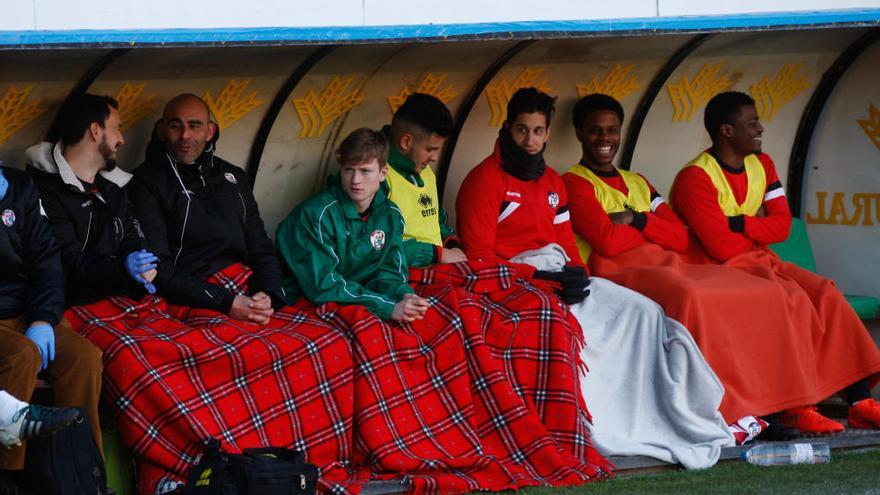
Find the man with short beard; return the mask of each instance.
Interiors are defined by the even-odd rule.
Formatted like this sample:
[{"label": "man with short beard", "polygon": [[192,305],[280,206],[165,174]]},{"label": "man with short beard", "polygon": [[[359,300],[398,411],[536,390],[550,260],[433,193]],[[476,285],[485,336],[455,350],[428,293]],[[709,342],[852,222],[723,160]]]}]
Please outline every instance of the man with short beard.
[{"label": "man with short beard", "polygon": [[[60,258],[64,273],[66,307],[88,304],[114,296],[125,295],[140,297],[147,291],[155,291],[151,283],[155,276],[155,257],[145,250],[145,242],[135,219],[123,187],[130,178],[129,174],[115,167],[116,150],[123,143],[117,102],[110,97],[84,94],[66,101],[60,110],[53,133],[59,138],[56,143],[44,142],[29,148],[27,170],[41,196],[41,204],[60,250]],[[94,436],[100,447],[102,441],[96,411],[101,386],[102,364],[101,351],[84,338],[73,333],[65,320],[61,320],[67,331],[61,334],[56,327],[56,337],[69,333],[68,339],[76,344],[69,359],[86,364],[69,383],[75,383],[81,405],[89,418]],[[73,386],[55,382],[55,394],[72,392]]]},{"label": "man with short beard", "polygon": [[33,177],[60,248],[66,283],[66,306],[87,304],[109,297],[123,295],[139,298],[146,292],[156,292],[152,283],[156,275],[157,258],[146,250],[146,243],[129,201],[124,187],[131,179],[132,175],[116,167],[116,151],[124,142],[117,102],[110,97],[85,94],[66,102],[59,112],[55,132],[59,138],[57,143],[43,142],[28,149],[28,172]]}]

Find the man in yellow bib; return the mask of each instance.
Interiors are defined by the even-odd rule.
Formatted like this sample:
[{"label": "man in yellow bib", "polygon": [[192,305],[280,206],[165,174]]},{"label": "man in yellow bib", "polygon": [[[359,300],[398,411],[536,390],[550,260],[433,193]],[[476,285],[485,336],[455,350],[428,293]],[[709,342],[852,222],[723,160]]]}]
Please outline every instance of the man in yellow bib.
[{"label": "man in yellow bib", "polygon": [[595,251],[600,257],[614,257],[647,244],[656,244],[662,248],[681,253],[688,247],[688,235],[684,226],[664,199],[642,175],[614,167],[612,162],[619,147],[624,114],[621,104],[611,96],[596,93],[583,97],[576,103],[573,113],[573,122],[576,136],[581,144],[583,158],[563,175],[569,197],[569,203],[577,246],[584,263],[592,262],[591,251]]},{"label": "man in yellow bib", "polygon": [[[776,413],[779,401],[789,397],[765,391],[765,356],[740,342],[761,342],[767,332],[778,332],[781,322],[788,321],[784,296],[773,282],[756,283],[755,279],[740,271],[713,264],[688,264],[682,256],[688,246],[688,231],[670,206],[642,175],[615,167],[613,161],[620,145],[624,109],[616,99],[603,93],[582,97],[573,108],[572,121],[582,152],[582,158],[563,175],[579,253],[594,275],[605,278],[647,296],[662,306],[667,315],[686,326],[698,344],[704,356],[726,387],[720,409],[737,443],[746,443],[762,432],[768,423],[754,415]],[[797,434],[768,417],[774,436],[783,437]],[[730,288],[748,285],[750,289],[730,298]],[[781,332],[793,339],[800,338],[795,332]]]},{"label": "man in yellow bib", "polygon": [[453,263],[467,260],[452,228],[447,225],[446,212],[441,206],[434,172],[431,167],[438,160],[443,147],[453,128],[453,119],[447,107],[437,97],[415,92],[400,106],[393,116],[391,125],[382,128],[391,143],[388,161],[389,166],[386,181],[389,188],[388,196],[398,207],[403,214],[405,223],[403,251],[410,267],[422,267],[437,263]]},{"label": "man in yellow bib", "polygon": [[[753,282],[729,287],[731,299],[739,300],[770,280],[785,301],[770,305],[787,307],[784,319],[771,319],[773,326],[765,331],[760,342],[745,342],[759,357],[763,371],[754,382],[765,393],[776,397],[776,410],[784,410],[782,421],[804,433],[830,433],[843,430],[843,425],[820,415],[812,405],[841,389],[849,403],[848,424],[857,428],[880,428],[880,404],[870,398],[870,389],[880,377],[880,353],[862,323],[833,282],[778,258],[766,245],[787,239],[792,216],[773,162],[761,149],[763,128],[759,121],[754,100],[742,92],[726,92],[715,96],[707,104],[704,120],[713,145],[683,167],[674,181],[670,196],[674,208],[695,235],[686,257],[690,263],[718,264],[745,272]],[[762,314],[771,309],[768,305],[744,304],[742,311]],[[740,362],[737,366],[743,376],[753,368]]]}]

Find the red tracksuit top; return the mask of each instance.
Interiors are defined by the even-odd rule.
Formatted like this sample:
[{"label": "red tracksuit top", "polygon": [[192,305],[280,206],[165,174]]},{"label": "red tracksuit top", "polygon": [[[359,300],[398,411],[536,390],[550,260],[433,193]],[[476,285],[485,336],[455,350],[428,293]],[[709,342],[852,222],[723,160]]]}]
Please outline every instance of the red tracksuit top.
[{"label": "red tracksuit top", "polygon": [[[718,192],[708,175],[701,169],[695,166],[688,166],[681,170],[674,181],[670,194],[675,210],[689,227],[712,258],[723,261],[756,247],[784,241],[788,237],[792,216],[774,164],[768,154],[757,154],[765,172],[767,184],[763,202],[765,216],[744,216],[745,233],[738,233],[731,230],[727,219],[718,202]],[[748,188],[748,180],[744,168],[737,170],[721,164],[724,175],[738,203],[745,201]]]},{"label": "red tracksuit top", "polygon": [[497,140],[494,152],[468,173],[459,190],[456,202],[457,230],[467,256],[471,259],[506,263],[510,258],[528,250],[539,249],[553,242],[561,245],[571,260],[568,265],[584,266],[580,259],[571,227],[567,192],[561,177],[557,172],[548,166],[542,176],[536,180],[523,181],[505,172],[501,167],[501,155]]},{"label": "red tracksuit top", "polygon": [[[639,174],[651,190],[651,202],[653,211],[644,212],[646,220],[643,230],[631,225],[614,224],[596,197],[593,183],[573,173],[565,173],[562,177],[567,189],[574,231],[587,241],[594,251],[605,257],[612,257],[626,252],[647,242],[652,242],[664,248],[682,253],[688,246],[688,234],[684,225],[669,205],[648,181]],[[627,195],[628,189],[623,179],[615,168],[610,175],[591,169],[602,181]]]}]

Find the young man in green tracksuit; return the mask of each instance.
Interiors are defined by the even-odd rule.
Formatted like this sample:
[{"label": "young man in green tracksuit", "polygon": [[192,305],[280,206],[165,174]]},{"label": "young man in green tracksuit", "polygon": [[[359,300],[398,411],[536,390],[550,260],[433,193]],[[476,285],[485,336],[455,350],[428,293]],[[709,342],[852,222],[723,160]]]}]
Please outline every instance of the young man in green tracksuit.
[{"label": "young man in green tracksuit", "polygon": [[388,198],[382,185],[387,173],[388,141],[382,133],[363,128],[354,131],[342,142],[337,152],[337,159],[341,165],[339,176],[331,178],[330,185],[323,191],[296,207],[280,225],[276,237],[276,244],[284,262],[284,287],[290,302],[302,295],[316,304],[328,302],[362,305],[380,318],[408,322],[422,318],[429,306],[428,301],[415,295],[408,283],[408,265],[402,248],[404,225],[400,211]]}]

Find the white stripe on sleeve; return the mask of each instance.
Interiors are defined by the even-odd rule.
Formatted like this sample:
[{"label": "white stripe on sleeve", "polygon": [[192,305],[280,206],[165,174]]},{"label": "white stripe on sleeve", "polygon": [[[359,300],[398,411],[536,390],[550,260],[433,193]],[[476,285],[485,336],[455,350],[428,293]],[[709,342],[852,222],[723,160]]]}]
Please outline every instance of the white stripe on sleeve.
[{"label": "white stripe on sleeve", "polygon": [[651,211],[654,212],[661,205],[667,202],[665,200],[662,196],[657,195],[652,201],[651,200],[650,207]]},{"label": "white stripe on sleeve", "polygon": [[785,196],[784,188],[781,186],[767,192],[764,197],[764,202],[766,202],[776,198]]},{"label": "white stripe on sleeve", "polygon": [[553,223],[554,225],[559,224],[566,222],[570,220],[570,213],[567,209],[566,211],[560,214],[557,214],[554,218]]}]

